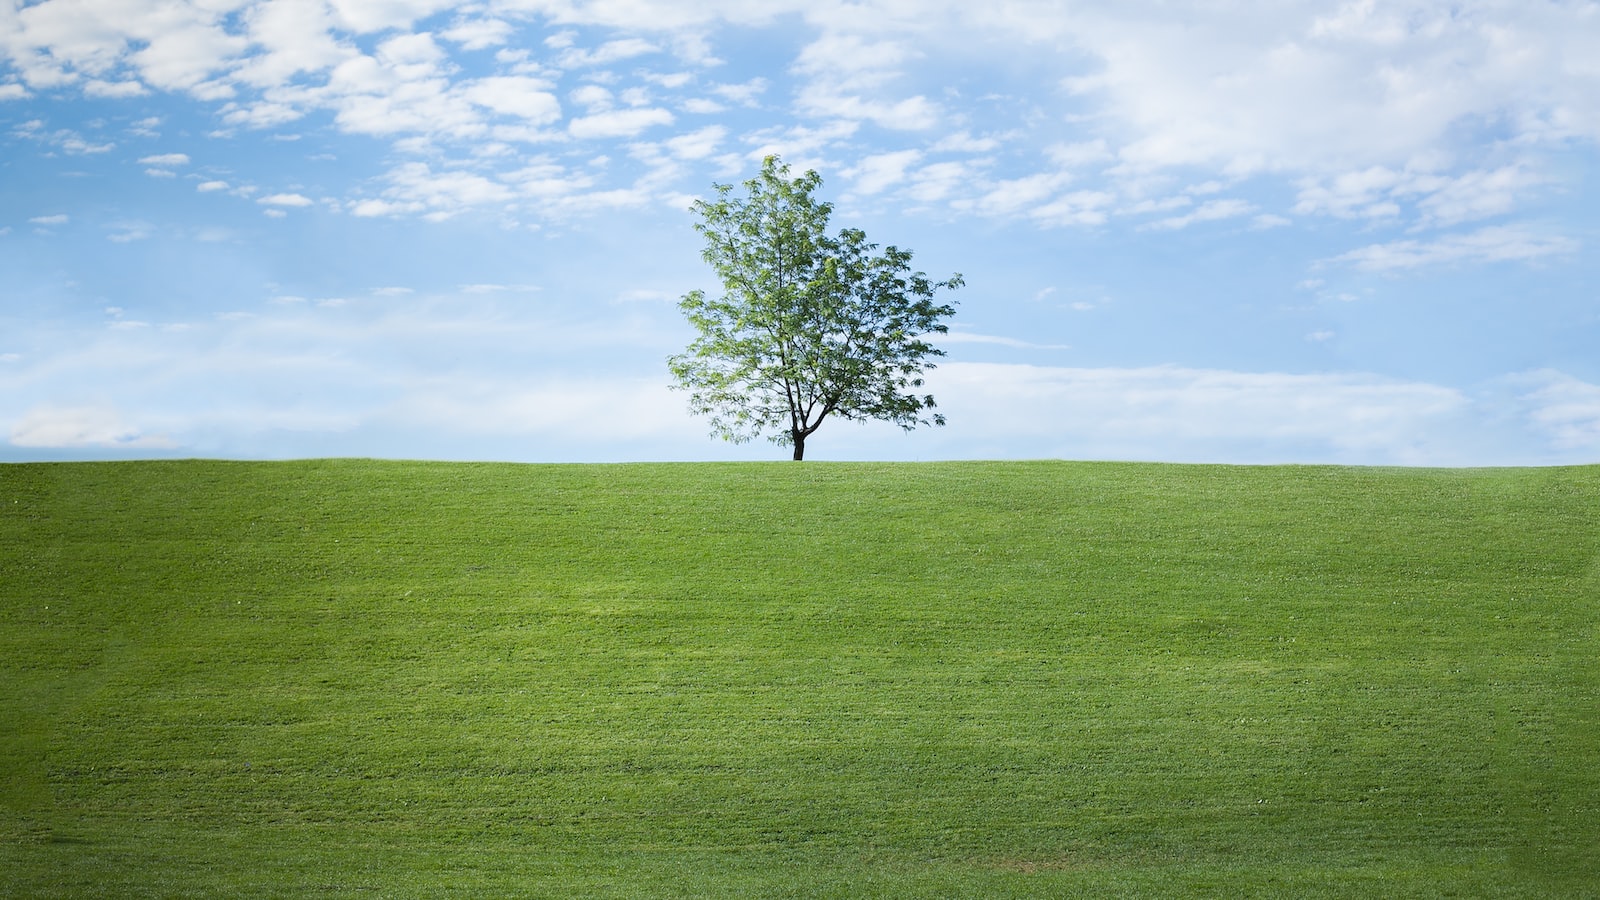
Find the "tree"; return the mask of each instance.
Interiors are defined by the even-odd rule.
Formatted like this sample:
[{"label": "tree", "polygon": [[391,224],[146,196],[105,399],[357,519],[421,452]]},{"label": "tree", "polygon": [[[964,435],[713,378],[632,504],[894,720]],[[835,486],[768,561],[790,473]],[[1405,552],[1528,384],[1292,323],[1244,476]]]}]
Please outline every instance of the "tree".
[{"label": "tree", "polygon": [[807,440],[830,415],[849,420],[883,420],[910,431],[919,425],[944,425],[931,395],[917,395],[931,358],[945,355],[923,337],[948,332],[943,320],[954,314],[954,306],[934,304],[935,291],[962,286],[959,273],[940,283],[910,269],[912,252],[891,246],[881,250],[856,228],[827,233],[833,207],[812,197],[823,180],[814,170],[791,180],[788,166],[768,155],[758,176],[744,183],[746,197],[733,196],[733,185],[714,184],[718,199],[693,204],[706,245],[703,256],[721,279],[726,293],[714,300],[698,289],[681,298],[680,308],[699,334],[684,352],[668,360],[678,388],[689,392],[692,412],[709,417],[712,434],[734,442],[745,442],[771,428],[774,442],[793,446],[793,459],[802,460]]}]

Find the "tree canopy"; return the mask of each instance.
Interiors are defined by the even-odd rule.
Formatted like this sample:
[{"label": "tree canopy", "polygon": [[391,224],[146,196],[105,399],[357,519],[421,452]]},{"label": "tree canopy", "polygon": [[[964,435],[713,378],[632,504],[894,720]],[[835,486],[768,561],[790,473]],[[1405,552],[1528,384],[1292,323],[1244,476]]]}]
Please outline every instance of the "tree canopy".
[{"label": "tree canopy", "polygon": [[931,358],[945,355],[924,338],[948,332],[944,320],[955,313],[953,305],[934,303],[937,290],[961,287],[959,273],[937,283],[911,267],[912,252],[891,245],[881,250],[858,229],[827,230],[833,206],[813,197],[823,179],[813,170],[795,179],[777,156],[767,156],[757,177],[744,182],[745,196],[736,196],[732,184],[715,184],[715,201],[698,200],[691,209],[700,218],[695,227],[707,240],[703,256],[725,286],[720,298],[694,290],[680,300],[680,308],[699,334],[684,352],[668,360],[678,387],[689,392],[691,410],[710,419],[712,434],[739,443],[766,432],[776,443],[793,446],[793,459],[802,460],[807,439],[830,416],[851,420],[883,420],[909,430],[921,425],[944,425],[931,394],[917,394]]}]

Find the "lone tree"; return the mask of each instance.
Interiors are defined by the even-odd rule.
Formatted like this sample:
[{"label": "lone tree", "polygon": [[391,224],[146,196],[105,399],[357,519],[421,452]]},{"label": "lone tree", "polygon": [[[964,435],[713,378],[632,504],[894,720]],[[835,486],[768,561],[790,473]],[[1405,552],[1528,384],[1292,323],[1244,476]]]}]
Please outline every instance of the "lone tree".
[{"label": "lone tree", "polygon": [[747,197],[734,197],[732,185],[715,184],[716,202],[698,201],[691,207],[701,220],[695,227],[707,239],[703,256],[721,279],[726,293],[713,300],[697,289],[681,299],[679,308],[700,333],[684,352],[668,360],[678,388],[689,392],[692,411],[709,417],[713,435],[741,444],[771,428],[773,442],[793,446],[793,460],[802,460],[807,440],[830,415],[852,420],[884,420],[910,431],[919,425],[944,425],[931,395],[918,395],[930,358],[945,355],[922,337],[948,331],[942,320],[954,314],[954,306],[934,304],[935,291],[962,286],[959,273],[940,283],[910,269],[911,251],[869,243],[861,230],[843,229],[835,237],[826,230],[833,207],[812,197],[823,179],[813,170],[791,181],[788,166],[768,155],[758,176],[744,183]]}]

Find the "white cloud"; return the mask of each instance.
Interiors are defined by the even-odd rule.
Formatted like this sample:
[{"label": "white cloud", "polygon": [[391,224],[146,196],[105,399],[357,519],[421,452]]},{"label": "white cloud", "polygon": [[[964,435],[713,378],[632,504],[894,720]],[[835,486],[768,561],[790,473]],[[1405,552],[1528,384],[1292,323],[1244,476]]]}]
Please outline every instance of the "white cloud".
[{"label": "white cloud", "polygon": [[959,209],[970,209],[985,215],[998,216],[1009,216],[1028,212],[1042,206],[1072,179],[1064,173],[1055,172],[1037,174],[1011,179],[1004,179],[988,185],[984,194],[974,200],[958,200],[953,205]]},{"label": "white cloud", "polygon": [[638,38],[627,38],[607,42],[591,51],[586,51],[571,47],[567,48],[557,59],[557,64],[564,68],[569,68],[603,66],[626,59],[660,52],[660,48],[648,41]]},{"label": "white cloud", "polygon": [[745,106],[753,107],[759,104],[758,98],[769,88],[770,82],[766,79],[759,76],[748,81],[734,84],[720,84],[714,85],[709,89],[712,93],[725,100]]},{"label": "white cloud", "polygon": [[1040,344],[1009,337],[974,333],[957,329],[936,337],[937,344],[972,344],[1001,346],[1019,349],[1069,350],[1072,346],[1064,344]]},{"label": "white cloud", "polygon": [[1231,198],[1208,201],[1192,211],[1183,215],[1166,218],[1151,224],[1151,228],[1168,230],[1181,229],[1197,222],[1215,221],[1247,215],[1255,210],[1255,206],[1245,201]]},{"label": "white cloud", "polygon": [[715,115],[726,111],[726,107],[720,103],[702,98],[691,98],[682,103],[683,111],[698,115]]},{"label": "white cloud", "polygon": [[449,218],[476,207],[506,204],[514,199],[515,194],[509,185],[475,173],[463,171],[434,171],[426,163],[406,163],[390,171],[385,177],[390,186],[384,191],[382,199],[369,199],[358,202],[351,208],[354,215],[365,217],[425,213],[435,219]]},{"label": "white cloud", "polygon": [[1441,265],[1531,261],[1576,253],[1580,244],[1565,236],[1544,234],[1524,226],[1495,226],[1464,234],[1448,235],[1431,241],[1403,240],[1366,246],[1335,257],[1328,262],[1346,263],[1367,271],[1392,272]]},{"label": "white cloud", "polygon": [[153,230],[149,224],[141,222],[126,222],[116,224],[110,227],[110,232],[107,236],[108,240],[117,243],[128,243],[149,238]]},{"label": "white cloud", "polygon": [[1081,226],[1094,226],[1104,224],[1108,218],[1107,211],[1116,199],[1113,194],[1101,191],[1075,191],[1063,195],[1049,202],[1036,207],[1029,212],[1030,217],[1041,225],[1058,227]]},{"label": "white cloud", "polygon": [[146,46],[132,54],[131,61],[138,69],[144,81],[159,89],[187,91],[199,99],[219,99],[232,93],[231,86],[211,81],[212,76],[230,65],[249,46],[244,38],[226,32],[212,22],[195,22],[176,26],[157,25],[148,33]]},{"label": "white cloud", "polygon": [[197,191],[202,192],[213,192],[217,191],[228,190],[230,186],[227,182],[218,180],[208,180],[197,185]]},{"label": "white cloud", "polygon": [[548,124],[561,118],[560,102],[550,90],[550,83],[542,79],[520,76],[496,76],[477,80],[466,85],[462,93],[472,102],[500,114],[520,118],[535,124]]},{"label": "white cloud", "polygon": [[45,145],[55,147],[70,155],[96,155],[109,152],[117,146],[110,142],[94,143],[75,131],[68,129],[46,130],[43,121],[35,119],[23,123],[12,128],[12,134],[18,137],[39,142]]},{"label": "white cloud", "polygon": [[669,111],[657,108],[636,108],[602,112],[574,119],[569,124],[568,131],[574,137],[580,139],[590,139],[624,137],[633,137],[651,128],[673,124],[675,118]]},{"label": "white cloud", "polygon": [[357,53],[353,46],[342,41],[332,33],[338,24],[329,5],[321,0],[273,0],[273,2],[251,4],[245,14],[246,31],[251,41],[262,50],[242,63],[234,75],[243,83],[256,88],[271,89],[286,85],[298,75],[305,73],[323,73]]},{"label": "white cloud", "polygon": [[298,193],[277,193],[260,198],[257,202],[264,205],[287,207],[305,207],[313,205],[315,201]]},{"label": "white cloud", "polygon": [[1314,179],[1303,180],[1294,211],[1300,214],[1327,214],[1342,218],[1383,218],[1396,216],[1401,211],[1389,196],[1403,181],[1403,174],[1382,166],[1373,166],[1359,171],[1341,173],[1330,180]]},{"label": "white cloud", "polygon": [[503,177],[504,181],[515,188],[521,195],[541,200],[557,198],[590,188],[595,184],[594,176],[569,172],[564,166],[548,157],[538,157],[529,160],[521,169],[506,173]]},{"label": "white cloud", "polygon": [[246,105],[229,104],[223,107],[223,121],[230,125],[259,129],[269,128],[295,121],[305,116],[304,111],[289,103],[265,101],[257,101]]},{"label": "white cloud", "polygon": [[924,154],[916,150],[905,150],[868,156],[862,159],[854,168],[843,172],[846,176],[854,179],[856,192],[869,195],[878,193],[905,180],[907,169],[919,162]]},{"label": "white cloud", "polygon": [[1173,367],[1087,369],[950,361],[929,375],[928,382],[954,427],[1003,447],[1051,448],[1051,454],[1078,458],[1245,459],[1256,461],[1307,460],[1403,463],[1454,461],[1453,431],[1471,407],[1470,397],[1452,388],[1362,374],[1309,375],[1243,372]]},{"label": "white cloud", "polygon": [[1426,224],[1444,226],[1496,216],[1512,211],[1521,197],[1531,189],[1544,183],[1546,179],[1521,165],[1509,165],[1493,170],[1472,171],[1447,180],[1419,203]]},{"label": "white cloud", "polygon": [[[475,90],[469,85],[452,84],[453,69],[448,56],[428,33],[395,36],[379,44],[375,56],[354,56],[332,69],[325,88],[306,95],[309,100],[335,108],[336,123],[347,132],[383,136],[442,136],[457,140],[479,139],[489,130],[477,105],[465,95]],[[493,82],[474,95],[479,102],[502,104],[511,109],[533,112],[543,119],[550,108],[548,99],[537,97],[519,99],[514,96],[531,85],[520,76],[505,76],[509,81]]]},{"label": "white cloud", "polygon": [[122,4],[115,9],[93,9],[73,0],[46,0],[20,9],[4,28],[11,55],[27,81],[37,86],[60,86],[79,81],[81,75],[91,76],[84,84],[87,91],[98,96],[124,96],[132,93],[131,81],[113,83],[100,78],[122,66],[134,69],[145,83],[164,90],[187,90],[197,95],[207,93],[206,82],[246,48],[246,42],[219,25],[224,11],[200,6],[145,3]]},{"label": "white cloud", "polygon": [[378,45],[375,59],[382,66],[383,74],[391,75],[402,81],[414,81],[426,79],[441,74],[449,56],[434,40],[430,33],[401,34],[383,41]]},{"label": "white cloud", "polygon": [[1184,195],[1174,195],[1158,199],[1150,198],[1143,199],[1119,209],[1119,213],[1130,215],[1142,215],[1169,212],[1194,206],[1194,201],[1192,197]]},{"label": "white cloud", "polygon": [[646,191],[636,188],[628,188],[580,193],[572,193],[555,197],[545,203],[542,207],[552,215],[560,216],[571,214],[583,215],[612,210],[642,207],[651,202],[653,196]]},{"label": "white cloud", "polygon": [[778,155],[796,171],[829,168],[818,156],[825,150],[840,144],[859,132],[859,123],[846,120],[837,120],[818,127],[800,126],[766,128],[746,135],[744,139],[753,149],[746,155],[748,159],[758,161],[769,155]]},{"label": "white cloud", "polygon": [[70,154],[94,155],[108,152],[115,148],[115,143],[93,143],[77,137],[68,137],[61,142],[62,148]]},{"label": "white cloud", "polygon": [[23,85],[15,83],[4,83],[0,85],[0,102],[25,99],[31,96],[30,92]]},{"label": "white cloud", "polygon": [[1055,145],[1048,147],[1046,151],[1051,160],[1064,169],[1082,168],[1112,161],[1115,157],[1104,138],[1095,140]]},{"label": "white cloud", "polygon": [[813,85],[802,90],[796,100],[801,112],[817,118],[839,118],[871,122],[883,128],[908,131],[923,130],[935,127],[942,119],[942,111],[938,105],[920,95],[896,101],[876,100],[830,87]]},{"label": "white cloud", "polygon": [[455,4],[455,0],[331,0],[330,4],[345,25],[358,33],[374,33],[388,30],[408,27],[416,21],[447,9]]},{"label": "white cloud", "polygon": [[905,193],[918,202],[931,203],[949,199],[978,175],[970,164],[963,162],[942,162],[928,165],[910,175],[911,184]]},{"label": "white cloud", "polygon": [[690,84],[694,81],[694,75],[688,72],[658,73],[645,72],[641,74],[647,81],[665,88],[675,90]]},{"label": "white cloud", "polygon": [[667,140],[663,142],[669,151],[678,158],[696,160],[705,158],[714,154],[727,134],[727,129],[720,125],[712,125]]},{"label": "white cloud", "polygon": [[137,81],[129,81],[113,82],[97,79],[90,79],[84,82],[83,89],[86,96],[107,99],[120,99],[147,95],[149,91],[143,84]]},{"label": "white cloud", "polygon": [[801,50],[793,69],[809,79],[798,92],[795,105],[802,114],[820,118],[840,118],[873,122],[881,127],[898,130],[923,130],[936,126],[944,116],[939,106],[921,94],[896,99],[889,86],[898,78],[900,66],[919,54],[898,41],[868,39],[860,35],[835,31],[825,33]]},{"label": "white cloud", "polygon": [[1063,37],[1102,60],[1100,72],[1068,79],[1065,84],[1107,115],[1107,131],[1127,136],[1119,154],[1130,167],[1207,166],[1238,173],[1350,171],[1376,165],[1393,167],[1449,143],[1451,129],[1464,122],[1500,120],[1513,109],[1512,126],[1536,135],[1559,109],[1592,108],[1595,72],[1576,76],[1573,62],[1592,57],[1598,43],[1589,10],[1542,4],[1514,14],[1495,9],[1420,3],[1391,4],[1351,18],[1360,27],[1332,27],[1314,5],[1212,7],[1202,15],[1166,22],[1146,3],[1129,3],[1065,19]]},{"label": "white cloud", "polygon": [[139,159],[138,162],[143,165],[167,167],[187,166],[190,162],[190,158],[185,154],[181,153],[170,153],[147,156]]},{"label": "white cloud", "polygon": [[481,50],[489,47],[504,45],[515,32],[513,26],[503,20],[490,18],[491,19],[459,19],[448,29],[441,32],[442,37],[459,44],[466,50]]},{"label": "white cloud", "polygon": [[55,226],[67,224],[69,221],[69,216],[65,214],[52,214],[30,218],[28,221],[32,224],[43,226]]},{"label": "white cloud", "polygon": [[935,152],[987,153],[1000,148],[1001,142],[994,137],[975,138],[968,132],[963,130],[946,136],[935,143],[931,150]]},{"label": "white cloud", "polygon": [[803,48],[795,62],[795,68],[802,73],[843,79],[845,84],[860,86],[880,83],[890,77],[890,73],[915,54],[902,42],[886,40],[873,40],[860,35],[835,31],[823,34]]},{"label": "white cloud", "polygon": [[405,214],[422,212],[427,208],[419,202],[405,203],[387,200],[371,199],[365,199],[353,203],[350,208],[352,215],[365,218],[393,216]]},{"label": "white cloud", "polygon": [[657,377],[613,377],[576,380],[545,377],[532,384],[510,387],[496,380],[436,379],[437,384],[420,386],[389,414],[403,421],[407,428],[427,428],[474,436],[552,436],[566,441],[609,442],[659,438],[664,434],[685,433],[694,427],[683,413],[682,398]]},{"label": "white cloud", "polygon": [[51,405],[35,408],[24,415],[12,426],[9,443],[17,447],[54,449],[91,448],[159,449],[175,447],[175,443],[165,435],[147,433],[136,427],[126,424],[122,415],[113,408],[96,406],[64,407]]},{"label": "white cloud", "polygon": [[1591,384],[1554,370],[1541,370],[1506,379],[1508,383],[1521,391],[1520,402],[1529,420],[1535,427],[1549,436],[1554,447],[1563,450],[1600,451],[1600,385]]},{"label": "white cloud", "polygon": [[602,86],[593,84],[587,84],[573,90],[569,96],[573,102],[591,111],[597,111],[609,109],[614,105],[614,95],[610,90]]},{"label": "white cloud", "polygon": [[1414,204],[1424,226],[1439,227],[1491,217],[1512,211],[1520,199],[1548,180],[1524,163],[1452,174],[1441,171],[1436,161],[1425,160],[1401,169],[1375,166],[1326,178],[1302,178],[1294,211],[1303,214],[1324,214],[1342,218],[1388,219],[1402,216],[1405,204]]}]

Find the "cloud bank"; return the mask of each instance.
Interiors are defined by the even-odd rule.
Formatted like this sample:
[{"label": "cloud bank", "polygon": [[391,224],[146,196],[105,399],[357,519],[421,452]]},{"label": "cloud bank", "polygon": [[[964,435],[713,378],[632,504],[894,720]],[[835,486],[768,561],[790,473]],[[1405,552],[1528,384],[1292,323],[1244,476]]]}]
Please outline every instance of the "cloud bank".
[{"label": "cloud bank", "polygon": [[[389,142],[403,160],[376,188],[353,186],[340,200],[362,215],[452,216],[474,208],[553,216],[626,203],[672,202],[682,190],[682,160],[715,161],[725,171],[771,150],[849,173],[861,195],[891,194],[962,214],[1019,219],[1047,227],[1096,227],[1119,215],[1161,230],[1225,224],[1252,213],[1269,227],[1299,217],[1362,218],[1442,229],[1511,213],[1561,180],[1548,155],[1600,137],[1600,13],[1593,4],[1465,2],[1222,4],[1174,20],[1168,5],[1145,0],[1094,7],[1044,0],[981,8],[950,2],[703,3],[515,0],[487,6],[423,1],[251,0],[221,6],[184,0],[45,0],[0,8],[0,97],[21,100],[51,91],[130,100],[156,91],[186,97],[212,110],[222,134],[320,125]],[[941,98],[948,66],[1001,71],[1019,57],[1044,70],[1047,82],[1000,83],[982,118]],[[763,75],[732,84],[719,78],[732,35],[754,28],[793,37]],[[636,166],[596,174],[574,166],[567,152],[621,141]],[[1273,210],[1239,193],[1263,177],[1295,186],[1296,202]],[[83,152],[102,152],[105,145],[43,129],[35,137]],[[702,115],[742,110],[724,129],[710,145]],[[147,157],[164,172],[199,157],[175,151]],[[517,159],[544,154],[542,177],[530,179]],[[1199,184],[1218,194],[1182,209]],[[871,148],[857,139],[865,128],[880,138]]]}]

